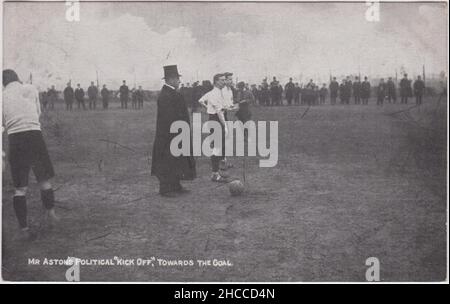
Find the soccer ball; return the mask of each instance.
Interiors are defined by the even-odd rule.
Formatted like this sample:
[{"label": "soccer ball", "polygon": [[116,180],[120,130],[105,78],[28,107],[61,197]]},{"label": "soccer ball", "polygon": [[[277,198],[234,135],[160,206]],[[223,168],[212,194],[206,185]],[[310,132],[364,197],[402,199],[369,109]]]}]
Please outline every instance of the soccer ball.
[{"label": "soccer ball", "polygon": [[238,196],[242,194],[244,190],[244,186],[242,182],[239,180],[235,180],[229,183],[229,190],[232,196]]}]

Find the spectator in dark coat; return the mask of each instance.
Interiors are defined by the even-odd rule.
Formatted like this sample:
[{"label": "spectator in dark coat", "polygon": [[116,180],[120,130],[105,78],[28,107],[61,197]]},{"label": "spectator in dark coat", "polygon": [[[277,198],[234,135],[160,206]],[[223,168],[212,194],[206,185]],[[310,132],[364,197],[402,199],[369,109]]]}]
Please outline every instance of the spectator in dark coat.
[{"label": "spectator in dark coat", "polygon": [[294,101],[295,105],[299,105],[300,103],[301,88],[300,87],[298,81],[296,84],[295,82],[294,95]]},{"label": "spectator in dark coat", "polygon": [[85,103],[84,99],[85,93],[83,89],[81,88],[80,84],[77,84],[77,87],[75,91],[75,98],[77,101],[77,106],[79,110],[81,107],[82,106],[85,111],[86,109]]},{"label": "spectator in dark coat", "polygon": [[355,104],[360,104],[361,102],[361,83],[359,77],[356,77],[352,87],[353,91],[354,101]]},{"label": "spectator in dark coat", "polygon": [[137,105],[138,109],[143,109],[144,100],[145,96],[145,93],[141,86],[139,86],[137,92],[136,90],[137,102],[138,103]]},{"label": "spectator in dark coat", "polygon": [[325,104],[327,95],[328,95],[328,90],[325,83],[324,83],[322,87],[319,92],[320,102],[320,104]]},{"label": "spectator in dark coat", "polygon": [[330,102],[332,105],[336,104],[336,100],[338,96],[339,89],[339,85],[337,81],[336,82],[336,77],[333,77],[333,79],[330,83],[329,87],[330,93]]},{"label": "spectator in dark coat", "polygon": [[390,104],[392,99],[393,103],[396,103],[396,86],[393,80],[392,81],[392,77],[389,77],[389,78],[386,84],[387,91],[387,95],[388,101]]},{"label": "spectator in dark coat", "polygon": [[401,103],[403,104],[407,104],[408,102],[408,98],[411,97],[412,97],[412,92],[411,81],[406,77],[409,75],[405,74],[404,73],[404,77],[400,82],[400,89]]},{"label": "spectator in dark coat", "polygon": [[339,87],[339,93],[340,103],[345,105],[347,97],[346,96],[346,83],[345,79],[343,79]]},{"label": "spectator in dark coat", "polygon": [[107,109],[109,104],[109,96],[110,92],[109,91],[106,87],[106,85],[103,85],[103,87],[101,91],[102,101],[103,109]]},{"label": "spectator in dark coat", "polygon": [[386,85],[383,78],[382,79],[381,77],[380,82],[377,88],[377,105],[383,105],[385,97],[386,97],[387,90]]},{"label": "spectator in dark coat", "polygon": [[48,89],[47,96],[49,104],[49,107],[52,111],[54,108],[54,106],[57,101],[58,97],[58,94],[56,90],[54,85],[53,84],[49,90]]},{"label": "spectator in dark coat", "polygon": [[295,92],[295,85],[292,81],[292,78],[289,78],[289,82],[285,85],[285,94],[288,106],[292,104],[292,99],[294,98]]},{"label": "spectator in dark coat", "polygon": [[94,82],[91,82],[91,84],[87,91],[89,100],[89,109],[96,109],[96,104],[98,92],[98,88],[94,85]]},{"label": "spectator in dark coat", "polygon": [[67,86],[64,90],[64,99],[66,106],[66,110],[71,111],[72,111],[74,98],[74,91],[72,87],[71,86],[71,82],[67,83]]},{"label": "spectator in dark coat", "polygon": [[413,83],[414,94],[416,98],[416,103],[417,105],[421,105],[422,103],[422,98],[425,91],[425,84],[423,80],[422,81],[421,76],[418,76],[416,81]]},{"label": "spectator in dark coat", "polygon": [[123,84],[119,89],[120,100],[122,109],[127,109],[128,102],[129,96],[129,89],[127,85],[125,80],[123,80]]},{"label": "spectator in dark coat", "polygon": [[176,121],[184,121],[190,125],[190,119],[187,107],[182,95],[177,91],[180,81],[178,72],[176,66],[164,66],[165,84],[162,88],[157,103],[157,109],[156,132],[153,148],[151,174],[157,177],[160,183],[159,192],[162,196],[169,197],[175,197],[183,194],[187,192],[180,184],[180,180],[193,180],[196,176],[195,162],[192,152],[192,144],[190,144],[190,155],[174,156],[170,148],[172,139],[179,135],[178,133],[170,133],[171,124]]},{"label": "spectator in dark coat", "polygon": [[368,104],[368,101],[370,97],[371,86],[367,76],[366,77],[365,75],[364,80],[361,85],[361,93],[362,103],[366,105]]}]

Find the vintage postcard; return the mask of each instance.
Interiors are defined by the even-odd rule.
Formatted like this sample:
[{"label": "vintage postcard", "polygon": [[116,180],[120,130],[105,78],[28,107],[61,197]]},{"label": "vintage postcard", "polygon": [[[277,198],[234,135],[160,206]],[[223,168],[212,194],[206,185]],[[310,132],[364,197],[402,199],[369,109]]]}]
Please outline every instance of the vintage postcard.
[{"label": "vintage postcard", "polygon": [[[2,235],[1,278],[5,282],[443,282],[448,281],[448,158],[448,77],[448,3],[444,1],[257,2],[237,1],[73,1],[2,1],[2,15]],[[241,297],[254,295],[241,290]]]}]

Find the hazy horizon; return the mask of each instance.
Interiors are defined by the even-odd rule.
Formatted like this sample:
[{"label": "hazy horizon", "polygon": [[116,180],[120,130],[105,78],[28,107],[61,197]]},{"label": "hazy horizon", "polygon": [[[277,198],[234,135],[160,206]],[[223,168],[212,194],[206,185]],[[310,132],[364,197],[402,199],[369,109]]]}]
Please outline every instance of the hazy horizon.
[{"label": "hazy horizon", "polygon": [[310,78],[327,81],[330,73],[338,76],[351,74],[396,76],[405,71],[412,77],[422,73],[422,67],[425,63],[427,73],[447,72],[447,20],[446,3],[380,3],[380,22],[369,22],[365,20],[366,3],[177,3],[109,2],[81,3],[80,22],[68,22],[65,18],[66,6],[64,2],[6,2],[4,6],[4,46],[3,67],[15,69],[24,81],[32,73],[34,83],[45,88],[54,83],[60,89],[69,79],[84,86],[95,80],[97,71],[100,84],[105,83],[113,89],[125,78],[132,87],[135,83],[151,90],[161,86],[162,65],[177,64],[184,83],[210,78],[217,72],[232,71],[238,79],[259,84],[262,78],[275,76],[284,82],[290,77],[299,82],[305,82]]}]

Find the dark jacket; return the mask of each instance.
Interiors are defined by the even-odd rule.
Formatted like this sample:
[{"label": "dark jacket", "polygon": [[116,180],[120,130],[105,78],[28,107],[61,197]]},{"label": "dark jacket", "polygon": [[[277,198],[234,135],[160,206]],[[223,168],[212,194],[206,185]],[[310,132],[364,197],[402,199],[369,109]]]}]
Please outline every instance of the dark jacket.
[{"label": "dark jacket", "polygon": [[137,100],[139,102],[143,102],[144,100],[144,92],[143,90],[139,90],[139,88],[136,92]]},{"label": "dark jacket", "polygon": [[109,96],[109,92],[107,88],[103,88],[101,91],[101,95],[103,100],[108,100]]},{"label": "dark jacket", "polygon": [[333,98],[336,98],[338,96],[339,86],[338,82],[336,81],[331,81],[329,87],[330,92],[330,96]]},{"label": "dark jacket", "polygon": [[395,84],[393,80],[388,80],[386,85],[387,87],[387,91],[388,95],[393,96],[397,95],[396,94],[396,88]]},{"label": "dark jacket", "polygon": [[346,91],[345,93],[347,98],[350,98],[352,94],[352,91],[353,85],[351,81],[347,81],[345,84],[345,91]]},{"label": "dark jacket", "polygon": [[48,101],[52,102],[56,102],[58,98],[56,90],[52,89],[49,89],[47,93],[47,95]]},{"label": "dark jacket", "polygon": [[414,94],[417,95],[423,95],[425,88],[425,84],[423,80],[416,80],[413,85],[414,90]]},{"label": "dark jacket", "polygon": [[77,88],[75,91],[75,97],[78,101],[82,101],[84,99],[85,93],[83,89],[81,88]]},{"label": "dark jacket", "polygon": [[387,88],[386,83],[383,82],[383,83],[380,82],[377,88],[377,95],[379,99],[381,99],[385,97],[387,92]]},{"label": "dark jacket", "polygon": [[361,97],[364,98],[369,98],[370,96],[371,90],[371,86],[369,81],[363,81],[361,84]]},{"label": "dark jacket", "polygon": [[345,99],[347,95],[347,90],[346,85],[345,83],[341,83],[339,87],[339,95],[340,99]]},{"label": "dark jacket", "polygon": [[120,96],[120,97],[123,101],[123,99],[128,99],[129,91],[129,89],[127,85],[122,85],[119,90]]},{"label": "dark jacket", "polygon": [[64,90],[64,98],[65,102],[73,102],[74,98],[74,91],[72,87],[66,87]]},{"label": "dark jacket", "polygon": [[193,156],[192,141],[190,146],[191,150],[190,156],[173,156],[170,150],[170,146],[172,139],[176,137],[179,133],[170,133],[170,127],[173,122],[180,120],[190,123],[190,118],[186,104],[182,95],[171,88],[163,86],[157,101],[157,109],[156,132],[153,148],[151,175],[159,177],[169,177],[176,176],[177,178],[190,180],[196,177],[195,161]]},{"label": "dark jacket", "polygon": [[409,79],[403,78],[400,82],[400,95],[403,97],[411,97],[412,95],[411,81]]},{"label": "dark jacket", "polygon": [[357,81],[356,80],[353,84],[353,95],[357,97],[360,97],[361,95],[361,82]]},{"label": "dark jacket", "polygon": [[278,86],[278,82],[274,81],[272,81],[270,87],[270,91],[272,99],[276,99],[278,98],[279,90]]},{"label": "dark jacket", "polygon": [[290,82],[288,82],[285,86],[285,90],[286,98],[293,98],[294,96],[295,91],[295,87],[294,83]]},{"label": "dark jacket", "polygon": [[94,86],[90,86],[87,93],[89,98],[92,99],[96,99],[98,94],[98,90],[97,87]]}]

